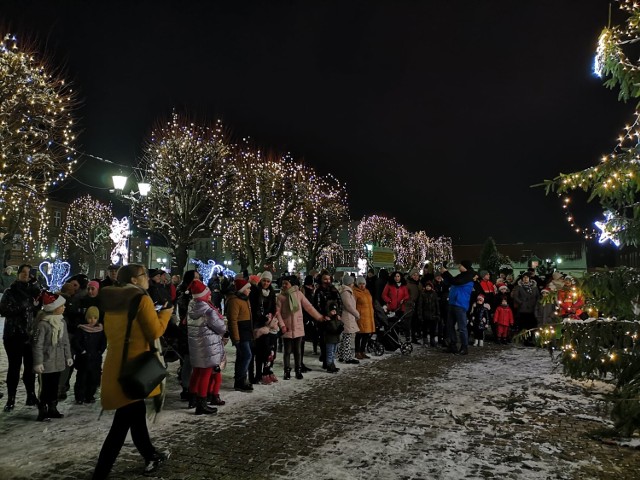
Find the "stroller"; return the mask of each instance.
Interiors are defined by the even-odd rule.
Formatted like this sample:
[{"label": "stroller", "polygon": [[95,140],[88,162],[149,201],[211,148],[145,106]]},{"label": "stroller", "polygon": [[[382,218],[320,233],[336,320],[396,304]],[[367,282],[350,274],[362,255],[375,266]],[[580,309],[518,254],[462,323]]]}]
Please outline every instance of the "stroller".
[{"label": "stroller", "polygon": [[399,316],[394,312],[387,312],[375,301],[374,310],[374,318],[376,326],[376,333],[373,334],[367,345],[367,352],[379,356],[383,355],[386,350],[394,351],[399,348],[402,355],[408,355],[413,351],[413,346],[409,338],[410,326],[412,311],[409,309]]}]

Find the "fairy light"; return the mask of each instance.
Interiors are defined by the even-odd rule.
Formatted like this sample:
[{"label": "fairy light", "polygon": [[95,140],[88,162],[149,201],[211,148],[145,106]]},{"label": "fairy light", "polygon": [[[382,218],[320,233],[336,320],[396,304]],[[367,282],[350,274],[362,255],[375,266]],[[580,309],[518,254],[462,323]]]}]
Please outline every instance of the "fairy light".
[{"label": "fairy light", "polygon": [[63,256],[68,256],[71,247],[77,247],[86,257],[84,261],[88,262],[91,258],[97,258],[107,247],[111,225],[113,217],[112,205],[103,203],[87,194],[72,201],[67,212],[60,241],[60,249]]},{"label": "fairy light", "polygon": [[77,102],[73,90],[60,79],[50,73],[51,67],[39,59],[36,53],[20,46],[15,35],[5,34],[0,42],[0,75],[2,79],[2,101],[0,105],[0,201],[1,206],[0,221],[4,226],[16,225],[7,233],[12,239],[15,232],[21,234],[25,252],[32,251],[43,241],[48,228],[47,193],[67,178],[76,163],[71,148],[75,138],[71,113]]}]

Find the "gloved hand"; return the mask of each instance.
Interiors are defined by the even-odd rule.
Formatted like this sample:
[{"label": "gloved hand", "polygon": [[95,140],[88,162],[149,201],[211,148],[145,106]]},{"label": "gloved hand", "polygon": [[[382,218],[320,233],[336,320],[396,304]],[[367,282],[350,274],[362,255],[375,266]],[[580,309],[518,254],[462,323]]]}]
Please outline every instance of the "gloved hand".
[{"label": "gloved hand", "polygon": [[38,365],[35,365],[33,368],[34,372],[40,374],[44,373],[44,365],[42,364]]},{"label": "gloved hand", "polygon": [[74,362],[73,358],[70,358],[66,360],[66,363],[67,367],[71,367],[74,363]]}]

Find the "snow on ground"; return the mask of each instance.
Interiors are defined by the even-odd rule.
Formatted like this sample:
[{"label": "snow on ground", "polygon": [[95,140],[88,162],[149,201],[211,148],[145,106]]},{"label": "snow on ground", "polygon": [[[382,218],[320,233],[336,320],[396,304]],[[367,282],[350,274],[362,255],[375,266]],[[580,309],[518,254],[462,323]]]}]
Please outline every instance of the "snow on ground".
[{"label": "snow on ground", "polygon": [[[568,478],[582,463],[559,459],[566,447],[537,441],[536,429],[544,428],[536,419],[548,415],[571,415],[592,407],[594,400],[584,396],[580,387],[567,391],[568,380],[561,374],[552,372],[553,364],[548,354],[536,349],[514,348],[494,357],[489,357],[474,363],[462,363],[445,374],[416,387],[415,396],[389,404],[375,411],[375,421],[369,411],[352,418],[349,429],[342,428],[341,439],[316,451],[286,475],[295,478],[334,479],[393,478],[421,479],[502,478],[524,478],[531,479]],[[530,427],[513,429],[514,424]],[[601,422],[601,417],[587,416]]]}]

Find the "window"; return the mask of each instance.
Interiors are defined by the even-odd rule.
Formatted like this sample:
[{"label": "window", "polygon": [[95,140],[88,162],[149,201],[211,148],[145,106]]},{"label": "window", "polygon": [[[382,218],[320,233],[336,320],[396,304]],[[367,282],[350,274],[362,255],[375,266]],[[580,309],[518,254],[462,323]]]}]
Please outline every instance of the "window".
[{"label": "window", "polygon": [[57,227],[61,227],[62,223],[62,214],[61,210],[54,210],[54,226]]}]

